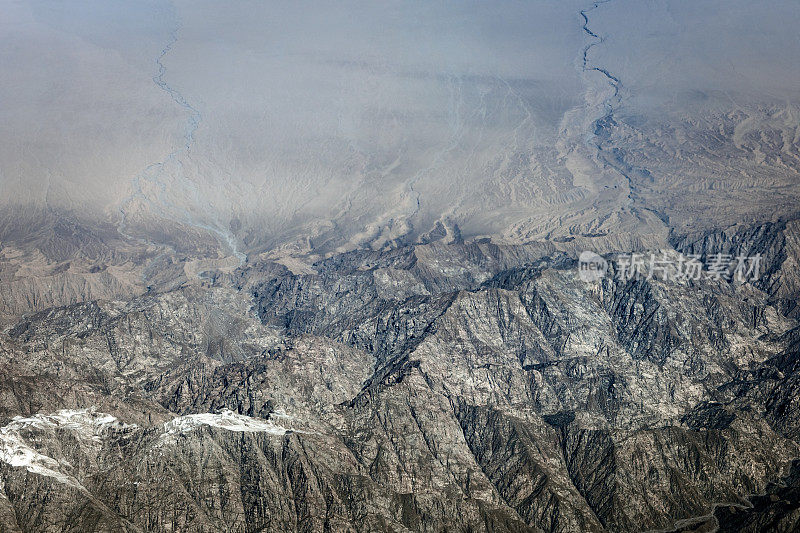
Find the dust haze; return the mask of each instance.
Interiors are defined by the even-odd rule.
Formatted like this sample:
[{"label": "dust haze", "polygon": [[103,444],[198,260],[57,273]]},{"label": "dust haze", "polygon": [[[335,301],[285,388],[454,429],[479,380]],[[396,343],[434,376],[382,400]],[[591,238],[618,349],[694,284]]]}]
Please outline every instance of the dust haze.
[{"label": "dust haze", "polygon": [[[680,202],[688,179],[699,204],[715,204],[714,183],[751,195],[747,217],[762,218],[778,187],[783,197],[779,211],[792,211],[797,192],[799,72],[794,66],[800,45],[792,24],[800,10],[795,2],[774,2],[769,10],[751,3],[617,2],[587,6],[578,2],[476,3],[342,3],[334,7],[314,3],[212,2],[4,2],[1,32],[3,79],[0,83],[0,184],[3,203],[78,211],[116,225],[120,236],[158,241],[152,226],[176,223],[211,235],[232,254],[272,251],[290,255],[321,254],[419,241],[432,231],[513,242],[604,233],[623,228],[627,239],[653,245],[664,241],[667,219],[698,221]],[[747,177],[704,155],[712,142],[753,170]],[[748,131],[766,126],[784,145],[770,156]],[[707,226],[741,215],[730,205],[702,211]],[[684,159],[706,158],[686,169]],[[621,146],[630,161],[616,161]]]}]

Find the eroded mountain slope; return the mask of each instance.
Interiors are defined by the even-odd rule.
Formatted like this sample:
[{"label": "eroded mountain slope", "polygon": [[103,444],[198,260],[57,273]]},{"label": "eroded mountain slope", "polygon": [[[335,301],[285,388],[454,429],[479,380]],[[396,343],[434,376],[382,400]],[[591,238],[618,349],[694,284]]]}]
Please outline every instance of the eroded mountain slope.
[{"label": "eroded mountain slope", "polygon": [[264,263],[125,302],[102,301],[59,308],[28,316],[6,331],[3,340],[2,432],[3,520],[8,529],[58,531],[67,524],[89,531],[189,529],[201,531],[316,530],[631,531],[672,528],[678,521],[706,515],[714,505],[770,490],[800,451],[795,401],[798,325],[785,303],[794,284],[794,224],[729,230],[728,236],[676,239],[687,251],[723,241],[770,252],[762,283],[608,278],[589,284],[578,279],[574,261],[543,246],[499,246],[488,243],[418,245],[389,252],[352,252],[313,264],[313,273],[295,274],[280,264]]}]

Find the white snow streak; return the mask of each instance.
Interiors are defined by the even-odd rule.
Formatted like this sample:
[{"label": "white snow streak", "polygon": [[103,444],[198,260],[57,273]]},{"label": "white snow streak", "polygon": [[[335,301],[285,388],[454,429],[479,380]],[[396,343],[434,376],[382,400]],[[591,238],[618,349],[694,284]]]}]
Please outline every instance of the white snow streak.
[{"label": "white snow streak", "polygon": [[52,433],[59,429],[70,431],[82,441],[99,442],[101,433],[107,428],[114,426],[121,428],[128,426],[119,422],[113,416],[84,409],[79,410],[61,410],[52,414],[37,414],[31,417],[16,416],[8,425],[0,428],[0,460],[14,467],[22,467],[33,473],[53,478],[62,483],[86,491],[79,481],[72,476],[64,473],[64,469],[70,469],[71,465],[63,460],[59,461],[36,450],[23,435],[42,432]]},{"label": "white snow streak", "polygon": [[271,421],[254,418],[238,414],[226,409],[217,414],[207,413],[180,416],[164,424],[164,431],[166,435],[174,435],[192,431],[202,426],[208,426],[238,432],[262,432],[277,436],[286,434],[287,429],[277,425]]}]

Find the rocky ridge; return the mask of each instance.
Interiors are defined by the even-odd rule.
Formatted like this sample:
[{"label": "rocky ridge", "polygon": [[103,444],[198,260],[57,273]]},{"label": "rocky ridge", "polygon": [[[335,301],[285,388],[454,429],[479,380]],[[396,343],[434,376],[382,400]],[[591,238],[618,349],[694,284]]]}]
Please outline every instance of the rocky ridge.
[{"label": "rocky ridge", "polygon": [[[311,272],[295,273],[279,263],[263,262],[127,300],[96,300],[25,315],[2,335],[1,521],[8,531],[130,531],[143,530],[242,531],[275,530],[320,531],[614,531],[669,530],[686,524],[734,524],[722,504],[762,493],[792,501],[790,462],[800,456],[796,395],[798,326],[791,302],[796,300],[796,224],[792,223],[673,238],[675,250],[703,255],[721,247],[764,253],[765,270],[759,281],[620,279],[610,276],[591,284],[578,279],[575,260],[547,245],[499,246],[486,241],[408,246],[385,252],[353,251],[314,263]],[[767,504],[764,496],[748,512],[748,523],[774,522],[789,531],[795,504]]]}]

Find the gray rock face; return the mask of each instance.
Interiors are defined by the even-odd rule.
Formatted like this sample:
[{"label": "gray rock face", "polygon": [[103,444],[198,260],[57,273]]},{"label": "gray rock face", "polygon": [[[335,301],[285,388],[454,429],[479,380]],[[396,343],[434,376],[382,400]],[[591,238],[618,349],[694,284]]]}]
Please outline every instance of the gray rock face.
[{"label": "gray rock face", "polygon": [[790,300],[796,297],[796,225],[789,223],[674,239],[676,249],[701,255],[724,245],[763,252],[766,272],[756,283],[605,278],[589,283],[579,280],[574,260],[540,245],[500,246],[484,242],[416,245],[385,252],[350,252],[317,262],[312,273],[298,274],[272,262],[250,264],[233,273],[122,301],[97,300],[23,316],[1,336],[0,523],[7,531],[612,531],[737,529],[791,531],[797,521],[796,472],[789,467],[800,454],[798,323]]}]

